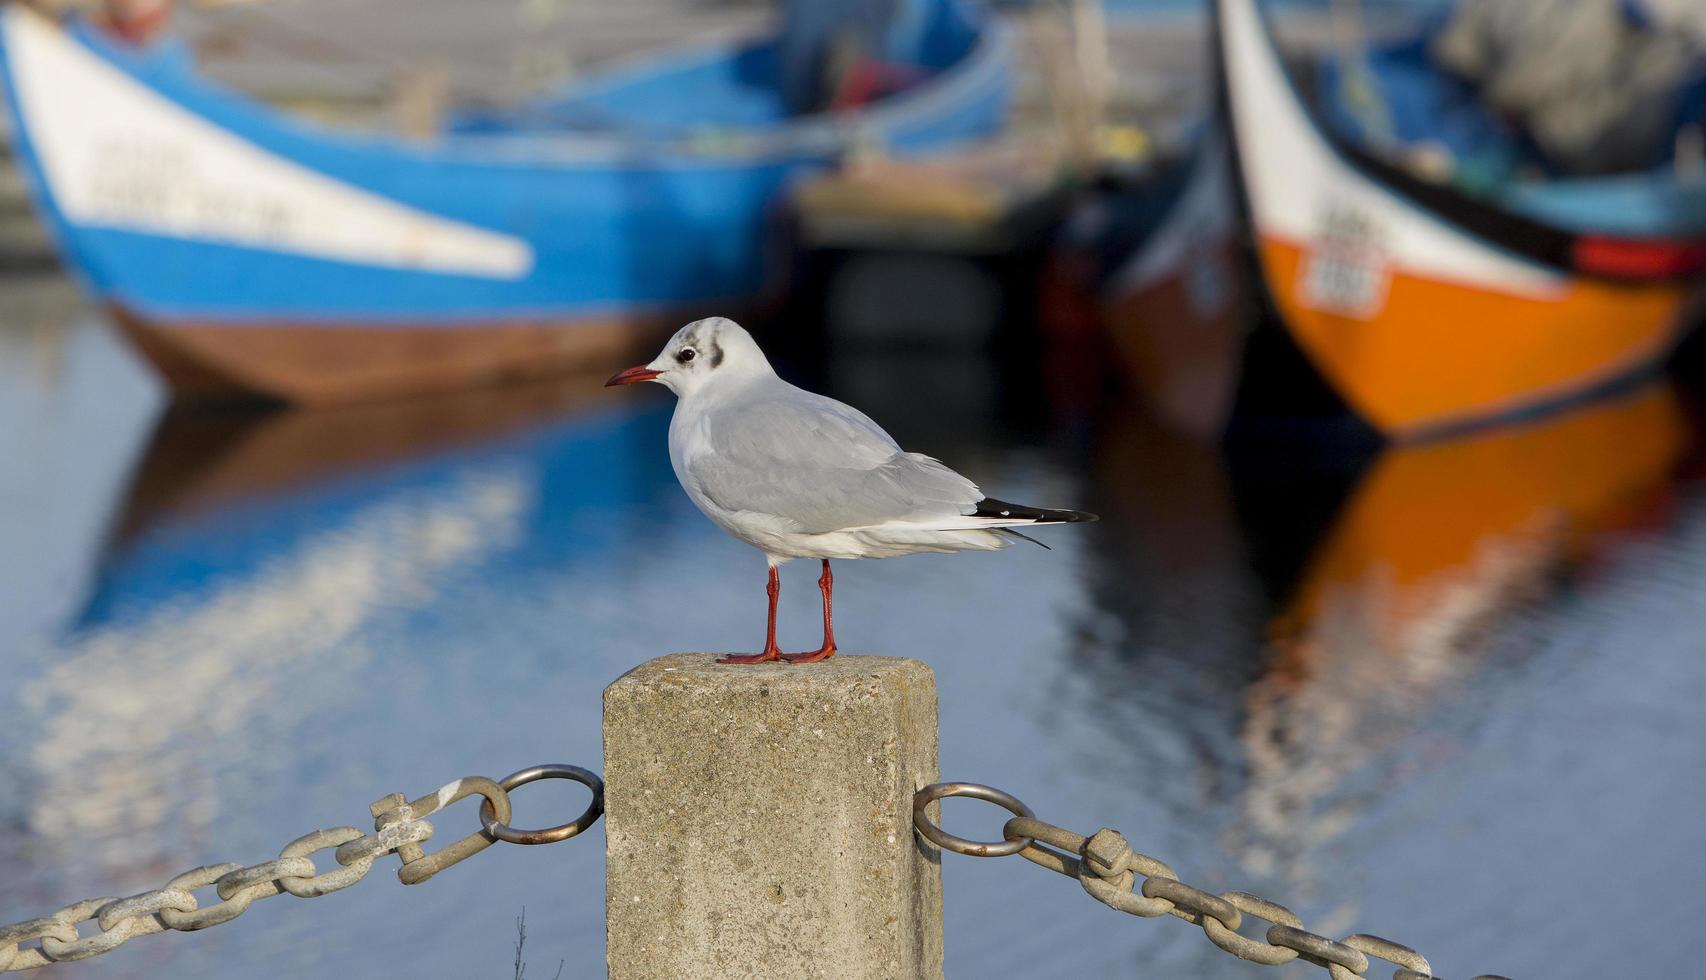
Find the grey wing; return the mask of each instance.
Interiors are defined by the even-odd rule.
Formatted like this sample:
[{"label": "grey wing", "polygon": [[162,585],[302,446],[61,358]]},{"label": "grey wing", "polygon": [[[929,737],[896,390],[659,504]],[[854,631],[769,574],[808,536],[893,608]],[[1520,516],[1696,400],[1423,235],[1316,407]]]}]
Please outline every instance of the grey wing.
[{"label": "grey wing", "polygon": [[817,533],[903,521],[949,520],[971,512],[982,495],[974,483],[932,458],[905,452],[876,423],[850,406],[795,388],[781,396],[747,403],[709,418],[706,433],[709,450],[688,461],[688,469],[705,495],[725,510],[763,513],[790,521],[802,533]]}]

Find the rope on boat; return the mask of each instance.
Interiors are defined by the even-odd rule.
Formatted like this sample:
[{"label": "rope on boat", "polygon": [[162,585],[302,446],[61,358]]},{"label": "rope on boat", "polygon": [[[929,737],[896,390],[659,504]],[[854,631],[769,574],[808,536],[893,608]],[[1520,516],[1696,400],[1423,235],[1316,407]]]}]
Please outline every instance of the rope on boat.
[{"label": "rope on boat", "polygon": [[[1120,833],[1104,827],[1089,838],[1038,819],[1029,807],[1005,791],[974,783],[935,783],[916,792],[913,802],[913,824],[923,836],[945,850],[976,857],[998,857],[1016,854],[1042,867],[1078,881],[1090,896],[1114,909],[1141,918],[1170,914],[1200,927],[1215,946],[1241,959],[1274,967],[1301,960],[1328,970],[1333,980],[1351,980],[1368,975],[1371,957],[1396,965],[1392,980],[1437,980],[1427,959],[1411,948],[1372,935],[1358,934],[1336,941],[1306,930],[1300,918],[1285,907],[1247,892],[1233,891],[1216,894],[1183,883],[1169,865],[1133,850]],[[946,797],[968,797],[995,803],[1016,815],[1005,824],[1001,842],[976,842],[949,834],[929,817],[927,807]],[[1264,939],[1249,938],[1237,932],[1246,916],[1268,924]],[[1473,980],[1508,980],[1494,975],[1481,975]]]},{"label": "rope on boat", "polygon": [[[575,836],[597,821],[603,812],[603,783],[597,775],[575,765],[550,764],[526,768],[496,781],[483,777],[463,777],[409,803],[402,793],[392,793],[371,805],[375,829],[370,835],[350,826],[317,830],[286,845],[279,858],[246,867],[235,863],[206,865],[175,876],[162,887],[126,898],[98,898],[79,902],[44,917],[0,927],[0,974],[24,971],[53,963],[83,959],[110,951],[133,938],[169,930],[193,931],[228,922],[242,914],[255,901],[287,892],[299,898],[319,897],[346,888],[365,877],[376,861],[395,852],[403,863],[397,874],[404,885],[417,884],[487,848],[497,840],[527,845],[557,842]],[[539,779],[569,779],[586,785],[592,792],[591,803],[576,820],[542,831],[512,829],[509,791]],[[421,846],[435,831],[425,817],[469,796],[479,796],[482,828],[429,855]],[[337,868],[320,873],[309,855],[333,848]],[[212,887],[220,901],[200,907],[193,891]],[[100,930],[80,937],[78,924],[93,920]]]}]

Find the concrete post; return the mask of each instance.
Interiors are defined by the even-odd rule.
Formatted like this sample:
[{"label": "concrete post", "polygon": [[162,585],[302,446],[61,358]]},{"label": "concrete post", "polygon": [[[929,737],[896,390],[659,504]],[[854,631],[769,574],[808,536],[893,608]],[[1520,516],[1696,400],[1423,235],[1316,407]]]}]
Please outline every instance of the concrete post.
[{"label": "concrete post", "polygon": [[938,978],[943,974],[939,853],[912,830],[909,807],[915,790],[937,780],[937,705],[933,672],[917,660],[839,655],[819,664],[716,665],[711,654],[678,654],[647,662],[608,686],[604,699],[608,963],[611,980],[703,978]]}]

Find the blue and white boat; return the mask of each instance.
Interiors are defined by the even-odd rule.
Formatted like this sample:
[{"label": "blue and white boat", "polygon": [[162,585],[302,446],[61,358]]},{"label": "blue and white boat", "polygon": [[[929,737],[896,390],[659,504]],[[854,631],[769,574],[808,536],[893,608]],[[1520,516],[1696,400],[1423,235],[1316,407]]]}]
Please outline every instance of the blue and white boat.
[{"label": "blue and white boat", "polygon": [[[297,403],[327,403],[607,366],[649,342],[652,330],[696,313],[747,306],[765,291],[768,212],[780,189],[803,172],[829,165],[854,145],[900,154],[926,154],[992,135],[1004,125],[1012,75],[1012,41],[991,14],[956,0],[901,0],[878,25],[860,4],[790,0],[782,28],[773,36],[652,57],[505,113],[458,117],[431,141],[334,131],[288,115],[201,78],[178,43],[132,47],[83,22],[59,24],[18,3],[0,7],[0,66],[19,160],[64,259],[182,397],[259,397]],[[860,83],[855,101],[817,97],[850,50]]]}]

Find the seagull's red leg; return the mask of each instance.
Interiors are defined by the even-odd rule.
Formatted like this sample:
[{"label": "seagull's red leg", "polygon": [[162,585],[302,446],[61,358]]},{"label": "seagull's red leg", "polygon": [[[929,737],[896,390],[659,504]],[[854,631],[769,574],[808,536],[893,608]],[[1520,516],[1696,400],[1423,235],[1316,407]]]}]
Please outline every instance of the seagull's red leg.
[{"label": "seagull's red leg", "polygon": [[782,659],[791,663],[809,663],[827,660],[835,654],[836,648],[833,635],[832,607],[833,580],[828,559],[823,559],[823,571],[818,582],[823,598],[824,637],[822,646],[819,650],[806,653],[782,655]]},{"label": "seagull's red leg", "polygon": [[775,638],[778,599],[780,590],[779,576],[777,567],[773,565],[769,569],[768,582],[766,588],[768,599],[768,615],[767,632],[765,648],[761,653],[752,655],[741,655],[731,654],[718,658],[717,662],[725,664],[751,664],[783,659]]}]

